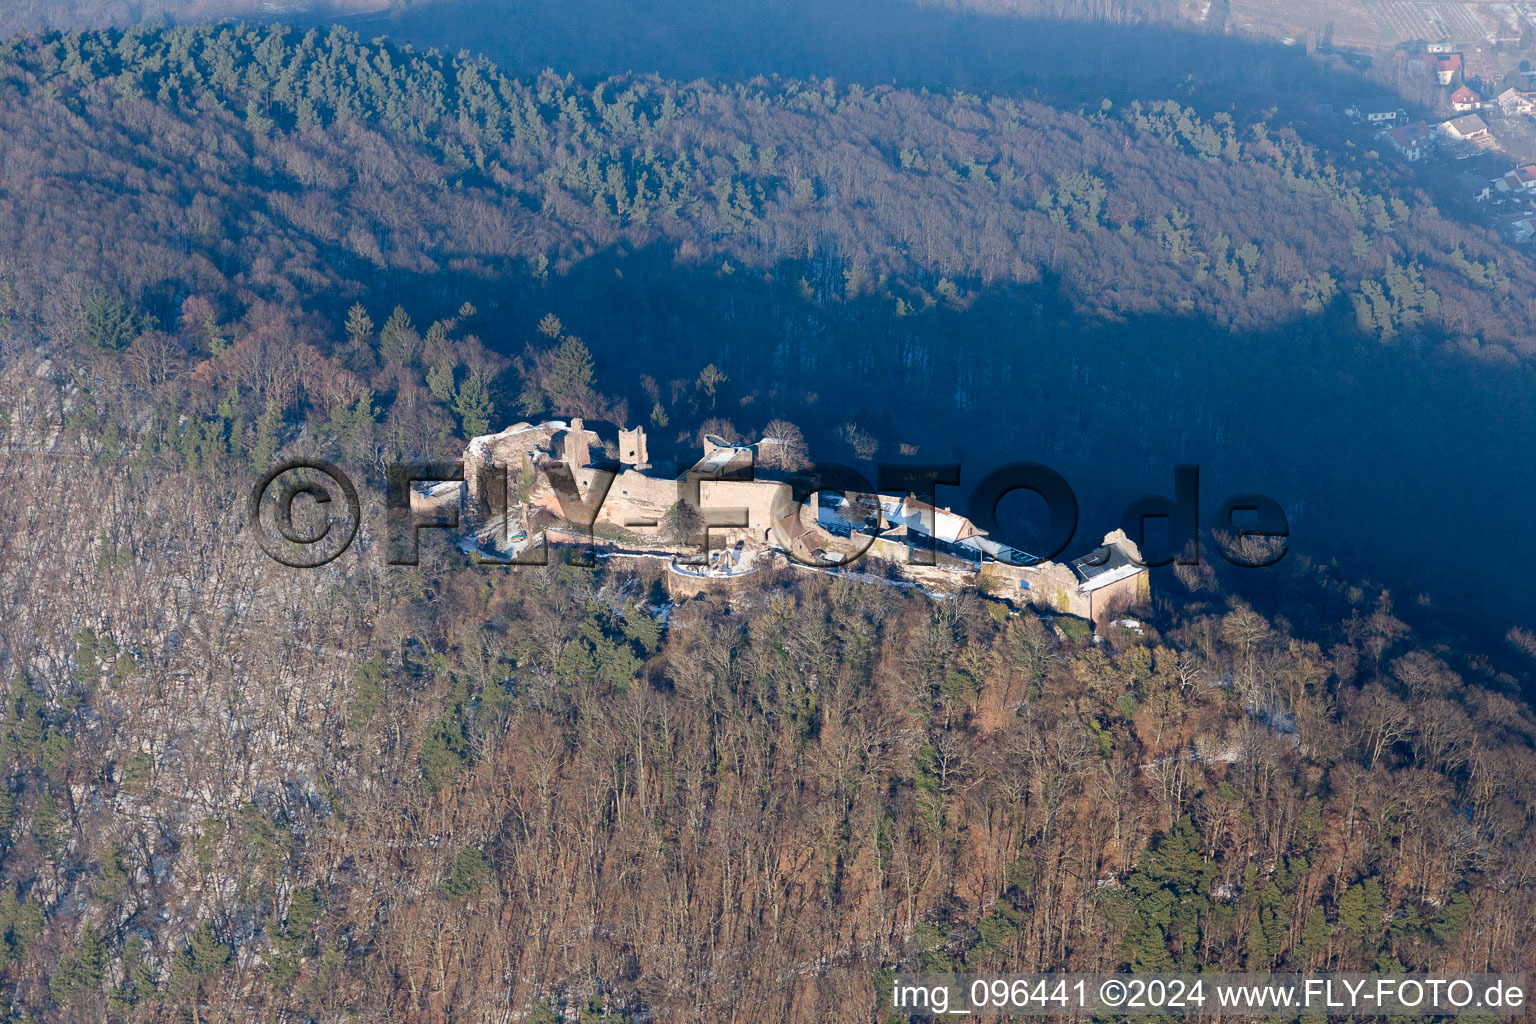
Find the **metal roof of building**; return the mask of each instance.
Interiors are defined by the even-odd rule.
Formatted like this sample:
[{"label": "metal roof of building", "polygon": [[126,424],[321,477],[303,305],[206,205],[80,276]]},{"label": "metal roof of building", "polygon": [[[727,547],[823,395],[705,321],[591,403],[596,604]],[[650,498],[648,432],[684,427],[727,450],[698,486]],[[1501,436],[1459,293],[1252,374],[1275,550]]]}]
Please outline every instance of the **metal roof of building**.
[{"label": "metal roof of building", "polygon": [[1082,580],[1079,588],[1085,593],[1135,575],[1145,569],[1130,558],[1129,554],[1119,544],[1109,544],[1073,561],[1072,567]]}]

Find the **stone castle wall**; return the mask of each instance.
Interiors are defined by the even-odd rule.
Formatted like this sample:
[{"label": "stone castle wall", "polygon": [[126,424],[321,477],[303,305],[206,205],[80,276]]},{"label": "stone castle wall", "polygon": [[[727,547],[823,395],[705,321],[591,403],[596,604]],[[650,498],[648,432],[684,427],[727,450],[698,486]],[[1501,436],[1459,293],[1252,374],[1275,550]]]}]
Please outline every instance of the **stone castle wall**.
[{"label": "stone castle wall", "polygon": [[[503,502],[485,482],[499,483],[499,467],[507,467],[512,502],[527,501],[519,516],[539,511],[561,519],[580,517],[601,470],[585,463],[585,448],[600,441],[578,421],[571,423],[519,424],[499,434],[475,439],[465,454],[465,506],[471,522],[499,513]],[[975,566],[953,558],[938,566],[911,565],[905,536],[876,537],[865,554],[897,563],[906,577],[925,587],[947,591],[981,584],[996,597],[1016,606],[1032,606],[1091,620],[1100,629],[1128,609],[1151,599],[1146,571],[1085,591],[1072,567],[1054,561],[1023,567],[988,561]],[[740,525],[710,527],[710,547],[715,550],[743,545],[755,550],[792,547],[804,558],[820,543],[830,551],[862,549],[865,542],[857,536],[849,540],[806,534],[799,524],[779,529],[777,517],[790,507],[791,489],[787,483],[770,480],[698,479],[698,510],[723,518],[733,510]],[[621,431],[622,468],[613,479],[594,522],[665,543],[658,527],[684,493],[684,485],[672,478],[651,476],[637,463],[647,457],[642,429]],[[674,571],[666,572],[668,591],[678,598],[705,590],[738,587],[762,578],[761,572],[721,577]],[[570,473],[578,490],[575,507],[568,492],[563,504],[549,473],[557,464]],[[1104,539],[1139,557],[1132,542],[1118,530]],[[712,437],[705,444],[706,460],[724,447]],[[567,456],[556,463],[555,452]]]}]

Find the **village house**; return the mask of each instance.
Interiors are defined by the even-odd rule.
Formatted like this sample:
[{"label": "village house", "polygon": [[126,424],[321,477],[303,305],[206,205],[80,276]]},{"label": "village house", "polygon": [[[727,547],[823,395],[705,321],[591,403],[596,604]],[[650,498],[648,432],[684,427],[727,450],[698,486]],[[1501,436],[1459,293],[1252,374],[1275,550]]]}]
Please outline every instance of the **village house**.
[{"label": "village house", "polygon": [[1478,94],[1468,87],[1464,85],[1457,88],[1449,97],[1449,102],[1452,110],[1459,113],[1475,111],[1481,108],[1482,102]]},{"label": "village house", "polygon": [[1460,53],[1430,53],[1425,55],[1425,64],[1441,85],[1451,85],[1457,74],[1463,70],[1463,60]]},{"label": "village house", "polygon": [[[1084,618],[1103,628],[1112,616],[1149,600],[1149,578],[1134,544],[1119,530],[1107,536],[1100,548],[1068,565],[1040,560],[991,538],[966,517],[907,495],[813,495],[806,503],[810,525],[794,500],[789,483],[762,469],[757,457],[776,440],[736,445],[706,434],[698,462],[676,476],[651,475],[644,429],[618,430],[619,442],[611,445],[578,420],[515,424],[500,433],[474,438],[465,450],[459,510],[471,545],[487,558],[520,561],[552,534],[593,540],[610,557],[662,557],[668,561],[667,587],[677,597],[743,585],[765,570],[790,567],[835,567],[865,554],[891,562],[908,581],[939,592],[977,586],[1016,606],[1030,605]],[[665,526],[684,497],[708,525],[706,549],[671,538]]]},{"label": "village house", "polygon": [[1526,115],[1536,114],[1536,92],[1530,92],[1509,88],[1498,94],[1494,102],[1505,116]]},{"label": "village house", "polygon": [[1417,161],[1428,155],[1434,144],[1434,136],[1425,122],[1420,121],[1415,123],[1391,129],[1385,133],[1385,137],[1394,150],[1406,160],[1412,162]]},{"label": "village house", "polygon": [[1493,186],[1500,192],[1523,194],[1536,192],[1536,163],[1516,168],[1493,182]]},{"label": "village house", "polygon": [[1441,123],[1438,127],[1439,133],[1452,140],[1474,143],[1486,140],[1491,141],[1490,128],[1478,114],[1468,114]]},{"label": "village house", "polygon": [[1379,103],[1358,103],[1346,109],[1346,115],[1365,122],[1374,129],[1382,130],[1406,121],[1408,116],[1405,110]]}]

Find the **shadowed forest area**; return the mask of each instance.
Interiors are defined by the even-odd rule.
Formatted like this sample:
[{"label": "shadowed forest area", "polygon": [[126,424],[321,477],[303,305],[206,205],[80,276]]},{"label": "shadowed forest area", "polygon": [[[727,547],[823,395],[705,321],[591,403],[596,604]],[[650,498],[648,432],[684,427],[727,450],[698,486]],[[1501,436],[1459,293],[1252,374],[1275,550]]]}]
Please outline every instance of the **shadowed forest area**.
[{"label": "shadowed forest area", "polygon": [[[1052,104],[981,88],[1008,84],[1006,39],[961,91],[801,77],[752,78],[742,55],[644,35],[629,11],[598,20],[583,57],[555,20],[536,35],[511,66],[569,56],[573,70],[510,76],[489,60],[367,41],[368,31],[226,25],[52,34],[0,46],[0,517],[0,969],[14,1016],[66,1021],[888,1021],[875,994],[899,970],[1522,970],[1531,966],[1534,602],[1527,583],[1536,265],[1487,231],[1460,223],[1373,152],[1331,146],[1245,98],[1327,76],[1284,55],[1128,26],[1106,5],[1100,56],[1038,47],[1083,75],[1083,98]],[[1204,509],[1241,490],[1270,494],[1292,518],[1291,557],[1258,574],[1215,564],[1160,572],[1135,622],[1105,626],[1011,607],[980,590],[935,600],[872,558],[843,573],[782,572],[738,596],[671,600],[658,562],[492,570],[431,539],[418,568],[382,564],[384,467],[397,460],[457,458],[472,436],[545,415],[646,426],[658,462],[695,454],[701,433],[748,439],[797,428],[814,458],[962,462],[968,484],[997,462],[1032,459],[1064,472],[1082,500],[1084,548],[1142,493],[1171,491],[1174,463],[1200,463]],[[364,492],[358,543],[323,570],[288,570],[257,553],[244,518],[252,482],[297,455],[335,460]],[[921,22],[890,18],[862,56],[829,30],[820,63],[873,69]],[[1225,53],[1229,100],[1171,83],[1184,45]],[[675,64],[609,76],[624,41],[677,53]],[[709,37],[773,36],[770,23],[699,9]],[[985,37],[994,23],[970,13],[945,23]],[[444,31],[459,7],[422,12]]]},{"label": "shadowed forest area", "polygon": [[[1197,572],[1168,578],[1137,628],[1110,627],[1099,644],[1070,620],[1016,614],[979,592],[941,601],[892,586],[878,563],[835,577],[792,570],[741,597],[669,604],[655,563],[610,569],[469,567],[431,544],[419,569],[382,565],[382,494],[365,483],[361,543],[319,574],[253,557],[243,521],[248,466],[274,452],[257,424],[252,448],[203,435],[195,445],[134,448],[94,429],[104,406],[137,421],[154,416],[138,358],[111,354],[86,362],[79,386],[61,391],[37,357],[13,359],[3,380],[7,449],[0,512],[23,528],[4,534],[0,650],[30,654],[5,693],[1,981],[12,1004],[57,1020],[228,1020],[289,1014],[319,1020],[878,1020],[881,982],[898,970],[1503,970],[1530,961],[1529,780],[1536,721],[1488,657],[1419,637],[1395,612],[1391,598],[1297,555],[1277,568],[1263,613],[1231,596],[1229,577]],[[316,419],[285,453],[329,453],[348,442],[348,424]],[[17,445],[41,436],[81,458],[18,458]],[[399,322],[357,338],[381,355],[409,336]],[[1536,658],[1536,637],[1514,631],[1511,650]]]},{"label": "shadowed forest area", "polygon": [[1384,93],[1382,83],[1368,83],[1345,55],[1323,56],[1267,41],[1222,34],[1219,16],[1198,23],[1182,19],[1175,0],[847,0],[834,4],[800,0],[763,0],[729,5],[702,0],[578,0],[554,5],[532,0],[340,0],[264,4],[239,0],[75,0],[63,4],[24,0],[0,16],[0,36],[36,31],[125,26],[147,18],[187,24],[218,17],[282,20],[303,27],[344,23],[366,39],[386,35],[398,43],[490,58],[510,74],[533,77],[549,67],[585,80],[632,72],[687,82],[697,79],[741,81],[767,76],[1008,93],[1066,106],[1152,97],[1177,98],[1205,112],[1275,110],[1297,128],[1312,124],[1318,102],[1345,103]]},{"label": "shadowed forest area", "polygon": [[762,75],[1006,93],[1070,104],[1159,96],[1194,101],[1201,109],[1280,108],[1289,118],[1310,113],[1319,99],[1355,99],[1363,83],[1344,61],[1317,61],[1298,49],[1240,39],[1177,20],[1176,4],[1167,1],[1086,3],[1069,0],[990,4],[863,0],[834,4],[795,0],[724,4],[695,0],[642,3],[591,0],[551,6],[525,0],[460,0],[359,19],[358,30],[452,53],[465,47],[494,59],[513,74],[532,75],[550,67],[586,78],[631,70],[679,80],[746,80]]},{"label": "shadowed forest area", "polygon": [[[1350,558],[1472,626],[1492,607],[1520,622],[1531,610],[1520,559],[1487,556],[1490,546],[1522,536],[1534,482],[1520,464],[1536,424],[1530,406],[1536,274],[1527,258],[1481,229],[1457,224],[1370,154],[1318,150],[1284,127],[1157,101],[1071,113],[1020,100],[793,81],[715,86],[636,76],[583,87],[552,74],[521,82],[476,59],[432,58],[363,43],[348,33],[226,27],[67,37],[12,46],[4,79],[7,266],[13,321],[36,337],[80,337],[99,306],[126,324],[108,347],[130,347],[152,318],[162,338],[195,298],[225,338],[254,310],[281,320],[280,335],[333,352],[353,302],[386,293],[428,324],[469,301],[481,311],[471,333],[502,362],[483,369],[494,423],[528,415],[513,365],[553,309],[594,352],[600,387],[653,427],[672,422],[686,452],[698,421],[719,418],[744,436],[781,417],[816,433],[823,456],[961,459],[973,483],[987,464],[1026,458],[1054,464],[1074,482],[1095,528],[1143,493],[1166,492],[1176,462],[1208,468],[1207,508],[1239,490],[1268,492],[1292,513],[1299,551]],[[432,367],[410,352],[400,372],[372,388],[382,421],[409,420]],[[295,426],[315,401],[297,387],[276,397],[242,393],[250,417]],[[731,381],[702,411],[692,378],[713,362]],[[200,344],[174,355],[205,370],[236,356]],[[420,424],[395,437],[396,451],[440,443]]]}]

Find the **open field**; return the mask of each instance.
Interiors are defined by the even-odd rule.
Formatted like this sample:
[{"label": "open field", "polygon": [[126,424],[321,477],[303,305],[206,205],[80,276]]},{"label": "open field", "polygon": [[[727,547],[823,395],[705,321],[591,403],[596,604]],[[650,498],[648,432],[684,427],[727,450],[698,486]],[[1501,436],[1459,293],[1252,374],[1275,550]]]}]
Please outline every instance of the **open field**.
[{"label": "open field", "polygon": [[1496,39],[1516,40],[1525,25],[1536,26],[1536,3],[1527,1],[1487,3],[1427,0],[1230,0],[1230,23],[1240,29],[1276,37],[1303,40],[1310,34],[1319,42],[1353,48],[1369,48],[1413,42],[1444,42],[1457,43],[1490,42]]},{"label": "open field", "polygon": [[1412,40],[1462,42],[1482,40],[1487,31],[1466,4],[1453,3],[1415,3],[1402,0],[1380,0],[1372,6],[1384,37],[1391,43]]},{"label": "open field", "polygon": [[1362,0],[1230,0],[1230,19],[1236,27],[1261,34],[1303,40],[1309,32],[1319,42],[1327,42],[1337,46],[1365,48],[1380,45],[1383,41],[1379,25]]}]

